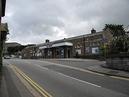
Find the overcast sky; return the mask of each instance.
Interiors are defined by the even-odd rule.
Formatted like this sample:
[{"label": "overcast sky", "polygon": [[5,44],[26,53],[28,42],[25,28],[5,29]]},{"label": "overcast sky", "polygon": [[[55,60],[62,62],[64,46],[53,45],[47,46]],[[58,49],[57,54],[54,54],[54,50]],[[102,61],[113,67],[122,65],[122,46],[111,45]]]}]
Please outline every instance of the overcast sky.
[{"label": "overcast sky", "polygon": [[104,25],[108,23],[109,24],[120,24],[129,25],[129,0],[7,0],[6,11],[6,16],[4,17],[3,22],[8,22],[9,28],[9,32],[10,34],[8,35],[9,39],[8,40],[9,42],[14,41],[18,42],[22,44],[35,43],[43,43],[45,39],[55,40],[69,37],[74,36],[90,33],[90,30],[94,27],[97,31],[101,31],[104,27]]}]

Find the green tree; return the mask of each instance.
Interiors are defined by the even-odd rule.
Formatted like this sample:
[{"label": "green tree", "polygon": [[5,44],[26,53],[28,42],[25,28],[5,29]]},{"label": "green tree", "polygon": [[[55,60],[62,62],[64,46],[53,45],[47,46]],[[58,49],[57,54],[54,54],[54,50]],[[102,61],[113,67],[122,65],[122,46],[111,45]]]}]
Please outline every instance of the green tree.
[{"label": "green tree", "polygon": [[123,26],[123,25],[109,24],[105,24],[105,26],[104,30],[109,29],[111,32],[113,36],[113,37],[117,37],[122,36],[126,34],[124,29]]},{"label": "green tree", "polygon": [[106,24],[104,30],[109,29],[113,36],[113,38],[109,44],[108,50],[109,52],[107,53],[113,54],[117,54],[123,52],[128,52],[129,50],[129,37],[126,33],[123,27],[123,25],[118,25],[110,24]]},{"label": "green tree", "polygon": [[7,52],[8,50],[9,55],[17,53],[17,52],[22,50],[27,46],[16,46],[14,47],[8,47]]}]

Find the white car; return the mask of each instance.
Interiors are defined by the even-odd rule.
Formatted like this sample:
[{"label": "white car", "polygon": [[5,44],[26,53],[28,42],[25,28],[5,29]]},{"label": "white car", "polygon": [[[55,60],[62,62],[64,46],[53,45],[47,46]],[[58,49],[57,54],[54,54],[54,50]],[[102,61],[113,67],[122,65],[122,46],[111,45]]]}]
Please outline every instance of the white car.
[{"label": "white car", "polygon": [[4,56],[4,59],[10,59],[12,57],[8,56]]}]

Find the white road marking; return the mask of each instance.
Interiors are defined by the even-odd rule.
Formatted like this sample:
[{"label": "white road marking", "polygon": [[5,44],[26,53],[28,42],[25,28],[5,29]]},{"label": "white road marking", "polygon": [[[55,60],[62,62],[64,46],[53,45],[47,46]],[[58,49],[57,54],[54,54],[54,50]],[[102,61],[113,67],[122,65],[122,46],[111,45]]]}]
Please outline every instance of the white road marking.
[{"label": "white road marking", "polygon": [[93,86],[98,87],[100,88],[101,86],[95,84],[85,81],[72,77],[59,72],[57,73],[68,78],[70,78],[74,80],[76,80],[83,83],[88,84]]},{"label": "white road marking", "polygon": [[[102,76],[106,76],[103,74],[97,73],[84,69],[70,66],[62,65],[64,64],[60,64],[56,63],[58,64],[46,61],[42,61],[45,62],[47,62],[45,63],[56,65],[62,67],[70,68],[75,70],[79,70],[80,71],[89,73],[98,75]],[[116,79],[129,81],[129,78],[125,78],[116,76],[108,76],[108,77]]]},{"label": "white road marking", "polygon": [[90,71],[85,69],[74,67],[61,64],[55,63],[45,61],[41,61],[48,64],[52,64],[57,66],[64,67],[72,69],[77,70],[88,73],[94,74],[102,76],[106,76],[103,74],[101,74]]},{"label": "white road marking", "polygon": [[[88,84],[93,86],[98,87],[100,88],[101,86],[95,84],[85,81],[72,77],[59,72],[52,70],[53,72],[57,73],[65,77],[70,78],[74,80],[78,81],[82,83]],[[51,70],[52,69],[49,69],[45,67],[39,66],[41,65],[35,65],[43,69],[47,70]]]}]

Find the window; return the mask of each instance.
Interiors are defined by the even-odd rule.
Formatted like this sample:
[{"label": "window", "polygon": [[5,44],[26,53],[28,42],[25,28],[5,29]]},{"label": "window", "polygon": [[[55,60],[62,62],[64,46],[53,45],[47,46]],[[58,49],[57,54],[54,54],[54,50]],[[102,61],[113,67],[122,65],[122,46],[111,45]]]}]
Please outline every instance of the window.
[{"label": "window", "polygon": [[92,54],[98,54],[99,52],[99,48],[97,47],[93,47],[92,50]]}]

